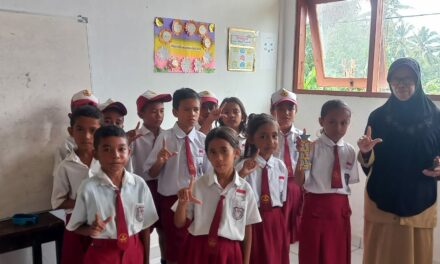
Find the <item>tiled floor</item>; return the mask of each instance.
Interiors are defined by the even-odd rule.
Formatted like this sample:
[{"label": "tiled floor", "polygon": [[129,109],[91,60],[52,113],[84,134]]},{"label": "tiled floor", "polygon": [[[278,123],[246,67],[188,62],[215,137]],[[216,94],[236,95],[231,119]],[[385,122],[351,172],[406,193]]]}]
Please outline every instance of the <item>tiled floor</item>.
[{"label": "tiled floor", "polygon": [[[363,250],[360,248],[353,246],[352,247],[352,252],[351,256],[352,260],[351,263],[354,264],[361,264],[362,262],[362,258]],[[291,245],[290,250],[290,262],[291,264],[295,264],[299,263],[298,260],[298,243],[293,244],[295,245]]]},{"label": "tiled floor", "polygon": [[[160,264],[160,253],[157,241],[157,236],[156,232],[153,232],[151,238],[151,246],[152,248],[150,254],[150,263],[153,264]],[[362,256],[363,250],[360,248],[353,246],[352,247],[352,264],[361,264],[362,262]],[[290,263],[293,264],[297,264],[298,262],[298,243],[293,244],[295,245],[291,245],[290,250]]]}]

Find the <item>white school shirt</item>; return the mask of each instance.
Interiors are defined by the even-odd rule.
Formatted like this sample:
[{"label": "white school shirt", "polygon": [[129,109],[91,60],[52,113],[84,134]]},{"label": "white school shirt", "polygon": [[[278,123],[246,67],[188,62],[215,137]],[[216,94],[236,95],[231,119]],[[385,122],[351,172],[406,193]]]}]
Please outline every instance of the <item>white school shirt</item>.
[{"label": "white school shirt", "polygon": [[64,141],[61,146],[60,146],[55,150],[54,157],[54,162],[53,173],[54,175],[60,163],[71,153],[77,148],[77,146],[72,136],[68,136]]},{"label": "white school shirt", "polygon": [[[131,156],[132,172],[137,175],[141,176],[143,178],[147,181],[152,180],[157,180],[157,178],[153,178],[149,176],[148,171],[143,170],[144,165],[148,157],[152,150],[155,143],[155,136],[153,132],[152,132],[143,125],[139,130],[139,132],[142,136],[133,141],[131,145],[132,152]],[[159,134],[164,131],[160,128]],[[162,142],[159,143],[162,144]]]},{"label": "white school shirt", "polygon": [[[194,183],[193,194],[196,198],[200,199],[203,203],[202,205],[190,203],[187,208],[187,218],[193,220],[188,229],[189,233],[195,236],[208,235],[211,224],[214,217],[217,205],[221,195],[224,196],[223,208],[218,231],[219,236],[232,240],[242,241],[244,238],[246,225],[251,225],[262,221],[254,195],[251,186],[235,172],[233,180],[223,189],[218,182],[217,177],[213,171],[211,171],[200,178]],[[177,208],[178,202],[177,200],[171,209],[175,212]]]},{"label": "white school shirt", "polygon": [[[304,189],[308,192],[320,194],[327,193],[335,193],[349,195],[351,192],[348,184],[359,183],[358,165],[356,159],[356,155],[353,146],[341,139],[336,144],[323,133],[315,142],[314,147],[311,149],[310,160],[312,164],[311,170],[305,171],[305,178]],[[343,187],[341,188],[331,188],[331,178],[334,160],[334,145],[338,145],[338,154],[340,163],[342,183]]]},{"label": "white school shirt", "polygon": [[[167,149],[171,152],[178,152],[175,156],[169,158],[162,168],[158,176],[158,193],[165,196],[176,195],[179,190],[189,185],[190,177],[187,164],[185,141],[186,134],[176,123],[173,128],[163,131],[156,139],[157,144],[155,144],[147,160],[144,165],[144,171],[148,172],[152,165],[156,162],[158,153],[162,148],[163,137],[166,141]],[[196,178],[201,176],[210,169],[210,164],[205,153],[205,135],[193,128],[188,135],[190,142],[193,161],[196,169]]]},{"label": "white school shirt", "polygon": [[[245,179],[251,186],[257,201],[259,207],[260,204],[262,172],[264,167],[267,165],[268,167],[269,185],[269,189],[271,197],[272,203],[272,207],[282,207],[284,202],[286,201],[288,173],[287,169],[283,161],[271,155],[268,161],[259,156],[255,159],[258,164],[258,168],[250,174],[244,177]],[[236,169],[238,171],[240,171],[244,164],[245,160],[243,160],[237,164]]]},{"label": "white school shirt", "polygon": [[[294,173],[298,157],[298,152],[296,146],[296,138],[301,135],[302,135],[302,131],[296,128],[292,125],[290,131],[288,131],[287,136],[288,144],[290,153],[290,157],[292,165],[292,169]],[[280,130],[278,133],[278,146],[279,146],[277,150],[274,154],[274,156],[278,158],[284,162],[284,153],[285,135],[287,134],[283,134]]]},{"label": "white school shirt", "polygon": [[240,157],[243,157],[245,153],[244,153],[245,151],[246,137],[244,133],[239,133],[238,136],[239,145],[240,149]]},{"label": "white school shirt", "polygon": [[[74,231],[84,224],[91,225],[95,220],[95,215],[98,214],[102,220],[111,217],[111,221],[107,223],[104,230],[99,235],[92,237],[98,239],[117,239],[117,233],[115,218],[116,214],[116,196],[115,191],[117,188],[112,182],[110,178],[101,170],[92,177],[84,181],[79,188],[78,196],[73,213],[66,228],[70,231]],[[124,210],[125,219],[127,224],[129,236],[136,234],[152,225],[159,219],[156,210],[150,191],[142,178],[125,170],[122,181],[121,194],[121,198]]]},{"label": "white school shirt", "polygon": [[[77,192],[80,185],[83,180],[90,177],[100,169],[100,162],[94,159],[93,158],[89,169],[89,167],[81,161],[77,154],[73,150],[59,165],[55,172],[53,180],[53,188],[51,200],[52,208],[55,209],[59,207],[66,199],[67,197],[75,201],[77,197]],[[72,212],[72,209],[67,209],[64,211],[68,214]]]}]

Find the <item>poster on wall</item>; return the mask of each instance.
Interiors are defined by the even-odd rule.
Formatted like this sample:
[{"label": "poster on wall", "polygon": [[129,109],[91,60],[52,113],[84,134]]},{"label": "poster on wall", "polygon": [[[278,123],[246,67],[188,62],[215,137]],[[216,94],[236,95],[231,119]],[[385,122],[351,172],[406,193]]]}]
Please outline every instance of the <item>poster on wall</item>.
[{"label": "poster on wall", "polygon": [[183,20],[170,18],[156,17],[154,23],[154,71],[165,73],[213,73],[215,70],[215,26],[213,23],[192,21],[193,20]]},{"label": "poster on wall", "polygon": [[255,71],[256,48],[257,34],[255,30],[242,29],[234,28],[229,28],[228,52],[228,56],[227,71]]}]

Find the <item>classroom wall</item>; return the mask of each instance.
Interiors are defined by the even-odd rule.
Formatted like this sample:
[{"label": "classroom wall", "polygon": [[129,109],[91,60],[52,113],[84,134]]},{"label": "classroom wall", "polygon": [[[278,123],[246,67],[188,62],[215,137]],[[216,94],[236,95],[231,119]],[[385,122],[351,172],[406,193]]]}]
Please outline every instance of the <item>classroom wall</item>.
[{"label": "classroom wall", "polygon": [[[171,93],[176,89],[182,87],[190,87],[198,91],[208,89],[212,91],[220,98],[228,96],[237,96],[243,100],[248,112],[261,112],[268,109],[270,94],[276,90],[276,56],[272,66],[264,65],[257,58],[256,65],[256,72],[250,73],[230,72],[226,71],[227,39],[227,27],[239,27],[257,30],[261,34],[269,33],[278,38],[279,0],[243,0],[237,1],[229,0],[213,1],[191,0],[182,1],[176,0],[132,0],[128,1],[106,0],[38,0],[1,0],[0,9],[58,16],[74,17],[81,15],[88,18],[88,38],[92,89],[99,99],[103,101],[110,97],[121,101],[127,106],[129,114],[126,119],[126,128],[134,128],[138,120],[135,105],[136,98],[147,89]],[[153,19],[157,16],[185,19],[215,23],[216,29],[216,71],[212,74],[162,74],[153,72]],[[31,263],[30,249],[16,252],[0,255],[0,263]],[[163,127],[168,128],[174,124],[169,103],[167,104],[165,121]],[[44,263],[52,263],[53,252],[44,249]],[[257,45],[257,54],[263,51]],[[87,87],[78,87],[79,90]]]},{"label": "classroom wall", "polygon": [[[369,114],[375,109],[385,103],[386,99],[382,98],[349,97],[313,95],[302,94],[298,96],[299,108],[295,122],[295,125],[299,128],[306,128],[314,138],[316,138],[320,128],[318,121],[322,104],[328,100],[335,99],[340,99],[346,102],[350,107],[352,111],[351,123],[346,136],[345,140],[352,144],[358,150],[356,143],[359,137],[363,134]],[[283,55],[280,57],[282,61],[279,73],[281,86],[291,88],[293,80],[292,76],[294,56],[293,52],[294,42],[294,34],[295,14],[296,0],[282,0],[280,4],[284,6],[281,13],[284,30],[279,29],[282,33]],[[353,244],[357,244],[361,243],[363,235],[363,212],[364,198],[365,180],[364,173],[360,170],[361,179],[360,183],[356,184],[351,187],[352,193],[350,200],[352,211],[351,223],[352,229]],[[437,219],[437,227],[434,232],[434,263],[440,263],[440,223],[440,218]],[[437,100],[436,104],[440,107],[440,102]],[[440,212],[440,201],[437,204]],[[438,192],[438,197],[440,197],[440,188]]]}]

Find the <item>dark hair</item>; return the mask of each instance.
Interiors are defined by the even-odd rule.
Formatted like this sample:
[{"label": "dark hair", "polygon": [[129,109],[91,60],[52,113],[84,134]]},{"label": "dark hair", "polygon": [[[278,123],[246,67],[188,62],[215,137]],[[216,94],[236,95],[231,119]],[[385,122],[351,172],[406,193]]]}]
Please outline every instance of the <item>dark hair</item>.
[{"label": "dark hair", "polygon": [[94,118],[100,120],[102,115],[100,111],[96,106],[88,105],[82,105],[74,110],[72,114],[70,116],[70,125],[72,128],[75,124],[75,123],[79,117],[87,117]]},{"label": "dark hair", "polygon": [[321,109],[321,113],[320,117],[322,118],[326,116],[330,111],[337,109],[343,109],[347,110],[350,114],[351,116],[351,110],[347,104],[340,100],[336,99],[334,100],[330,100],[324,103]]},{"label": "dark hair", "polygon": [[[226,104],[229,103],[234,103],[238,105],[240,109],[242,117],[242,119],[239,125],[239,133],[242,133],[246,131],[246,122],[248,117],[244,106],[240,99],[236,97],[226,97],[228,98],[224,98],[219,108],[220,108]],[[221,127],[225,125],[222,118],[221,117],[218,121]]]},{"label": "dark hair", "polygon": [[[270,115],[263,113],[261,114],[251,114],[249,117],[246,133],[247,134],[247,138],[252,138],[260,127],[266,124],[271,123],[275,125],[275,126],[279,126],[276,120]],[[257,147],[253,144],[249,143],[249,140],[246,140],[244,155],[245,158],[250,157],[256,153],[257,149]]]},{"label": "dark hair", "polygon": [[239,143],[238,136],[237,132],[233,129],[225,126],[221,127],[218,127],[211,130],[207,135],[205,141],[205,150],[207,154],[209,145],[212,140],[217,138],[226,140],[234,149],[239,148]]},{"label": "dark hair", "polygon": [[125,131],[121,128],[114,125],[111,125],[107,126],[102,126],[94,132],[94,146],[95,150],[98,149],[99,144],[101,140],[101,139],[114,136],[117,137],[122,137],[126,139],[127,139],[127,137]]},{"label": "dark hair", "polygon": [[200,97],[199,94],[192,89],[190,88],[180,88],[174,92],[173,97],[172,95],[173,100],[172,105],[173,103],[173,109],[178,109],[179,106],[181,101],[187,99],[195,99],[200,101]]}]

